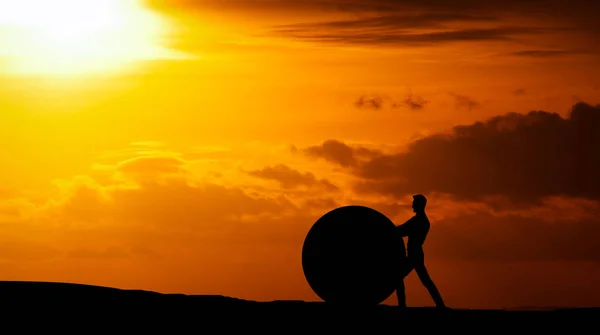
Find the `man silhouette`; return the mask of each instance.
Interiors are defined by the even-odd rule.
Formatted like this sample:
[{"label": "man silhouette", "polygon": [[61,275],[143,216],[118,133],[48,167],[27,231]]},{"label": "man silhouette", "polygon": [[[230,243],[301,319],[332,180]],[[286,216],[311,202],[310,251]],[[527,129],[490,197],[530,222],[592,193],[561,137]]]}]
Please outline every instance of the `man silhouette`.
[{"label": "man silhouette", "polygon": [[425,209],[427,201],[424,195],[418,194],[413,196],[412,208],[415,213],[413,217],[403,224],[396,226],[397,231],[401,237],[408,236],[407,249],[407,267],[399,280],[398,286],[396,290],[399,307],[406,307],[406,301],[404,279],[414,268],[421,282],[428,290],[437,307],[446,307],[440,294],[432,279],[431,279],[425,266],[424,259],[423,245],[430,229],[430,223],[425,213]]}]

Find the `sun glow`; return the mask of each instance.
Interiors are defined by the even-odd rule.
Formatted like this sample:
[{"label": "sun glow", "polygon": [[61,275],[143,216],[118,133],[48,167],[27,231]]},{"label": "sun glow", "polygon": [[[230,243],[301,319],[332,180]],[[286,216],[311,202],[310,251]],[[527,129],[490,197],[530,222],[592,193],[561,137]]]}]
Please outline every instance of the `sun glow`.
[{"label": "sun glow", "polygon": [[145,8],[139,0],[0,0],[0,70],[7,70],[11,72],[41,74],[66,74],[105,73],[119,69],[141,60],[177,57],[176,53],[161,45],[161,39],[167,27],[158,15]]}]

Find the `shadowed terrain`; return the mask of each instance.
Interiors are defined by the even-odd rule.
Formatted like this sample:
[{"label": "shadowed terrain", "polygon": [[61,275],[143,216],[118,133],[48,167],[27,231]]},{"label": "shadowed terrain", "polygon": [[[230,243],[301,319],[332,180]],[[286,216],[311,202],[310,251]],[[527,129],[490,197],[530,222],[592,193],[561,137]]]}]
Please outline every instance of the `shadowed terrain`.
[{"label": "shadowed terrain", "polygon": [[139,331],[161,330],[189,332],[206,331],[213,333],[231,330],[292,332],[301,331],[350,330],[360,327],[370,332],[375,330],[411,333],[415,331],[447,331],[451,330],[485,332],[492,330],[510,331],[528,329],[537,331],[563,329],[573,332],[591,327],[600,315],[600,309],[572,309],[512,311],[496,310],[438,310],[431,308],[411,308],[402,312],[395,307],[384,305],[363,309],[334,307],[320,302],[287,301],[257,302],[212,295],[197,295],[163,294],[148,291],[130,290],[75,284],[35,282],[0,282],[0,303],[2,307],[5,325],[15,322],[21,330],[41,327],[46,331],[53,329],[82,331],[108,329],[117,333],[125,329]]}]

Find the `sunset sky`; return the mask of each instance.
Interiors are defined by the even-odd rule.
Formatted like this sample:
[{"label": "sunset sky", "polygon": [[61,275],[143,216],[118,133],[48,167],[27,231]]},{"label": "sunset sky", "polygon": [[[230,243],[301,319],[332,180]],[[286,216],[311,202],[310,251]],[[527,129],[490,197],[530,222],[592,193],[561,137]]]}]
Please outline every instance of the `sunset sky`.
[{"label": "sunset sky", "polygon": [[[379,210],[398,224],[410,219],[412,194],[425,193],[432,227],[425,249],[429,271],[449,306],[461,308],[600,306],[600,83],[600,3],[580,0],[517,1],[431,0],[0,0],[0,280],[61,281],[172,293],[215,294],[262,301],[296,299],[319,300],[307,284],[301,268],[301,247],[307,232],[318,217],[341,205],[365,205]],[[407,301],[410,306],[434,305],[414,273],[407,278]]]}]

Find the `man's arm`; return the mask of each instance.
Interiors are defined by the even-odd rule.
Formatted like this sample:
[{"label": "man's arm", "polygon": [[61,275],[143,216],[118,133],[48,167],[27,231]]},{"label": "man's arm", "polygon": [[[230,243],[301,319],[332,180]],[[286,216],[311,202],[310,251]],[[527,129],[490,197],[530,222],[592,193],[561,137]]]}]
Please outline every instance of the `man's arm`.
[{"label": "man's arm", "polygon": [[412,224],[414,217],[404,223],[400,225],[399,224],[396,228],[401,235],[402,237],[409,236],[412,229]]}]

